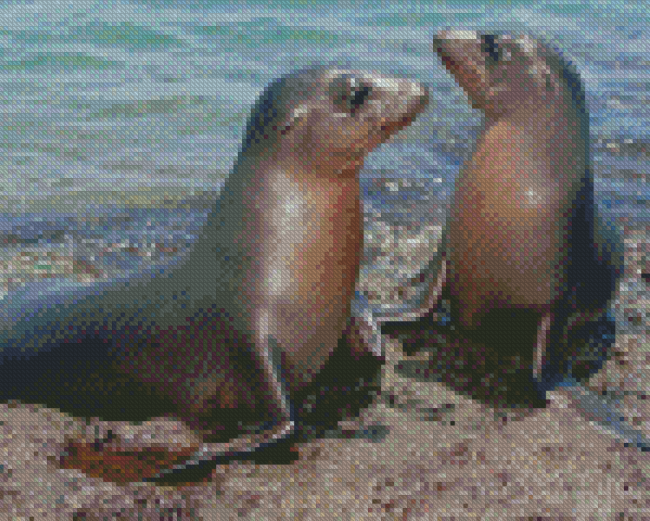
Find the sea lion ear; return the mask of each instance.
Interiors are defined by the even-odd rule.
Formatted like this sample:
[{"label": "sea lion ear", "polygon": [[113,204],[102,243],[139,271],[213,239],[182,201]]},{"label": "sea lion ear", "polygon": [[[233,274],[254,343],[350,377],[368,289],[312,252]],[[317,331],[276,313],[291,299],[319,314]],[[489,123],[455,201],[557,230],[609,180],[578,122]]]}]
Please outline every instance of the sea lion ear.
[{"label": "sea lion ear", "polygon": [[536,78],[538,79],[543,89],[547,92],[554,95],[558,95],[560,91],[560,87],[557,81],[556,77],[552,72],[548,65],[544,65],[542,66],[535,66],[533,67]]},{"label": "sea lion ear", "polygon": [[529,73],[535,80],[542,90],[550,94],[556,95],[560,94],[561,86],[558,82],[558,78],[549,65],[549,63],[554,63],[558,59],[551,53],[549,53],[547,48],[526,35],[522,37],[519,41],[521,48],[527,56],[535,56],[532,64],[529,68]]},{"label": "sea lion ear", "polygon": [[291,112],[289,117],[281,129],[281,133],[284,135],[289,132],[296,128],[302,121],[306,120],[308,115],[310,111],[308,107],[304,105],[300,105]]},{"label": "sea lion ear", "polygon": [[551,92],[556,95],[559,94],[560,87],[559,86],[557,82],[557,78],[552,74],[548,73],[545,78],[545,86],[547,90],[547,91]]}]

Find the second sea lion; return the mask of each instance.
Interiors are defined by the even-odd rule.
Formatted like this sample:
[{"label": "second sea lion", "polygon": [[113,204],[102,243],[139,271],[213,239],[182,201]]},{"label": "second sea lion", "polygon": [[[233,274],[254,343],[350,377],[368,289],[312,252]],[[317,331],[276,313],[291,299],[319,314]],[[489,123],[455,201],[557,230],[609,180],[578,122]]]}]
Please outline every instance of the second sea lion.
[{"label": "second sea lion", "polygon": [[[594,199],[593,176],[589,168],[589,123],[584,94],[577,72],[555,50],[528,35],[484,34],[471,31],[443,31],[434,38],[433,46],[452,75],[465,92],[474,108],[484,111],[485,125],[470,159],[465,162],[460,173],[438,256],[425,306],[406,319],[413,320],[429,313],[441,299],[451,303],[451,319],[469,334],[509,340],[508,309],[526,310],[537,324],[532,380],[541,398],[575,368],[566,351],[571,338],[579,335],[583,325],[602,322],[615,288],[621,260],[615,235],[600,221]],[[613,336],[612,323],[607,335]]]}]

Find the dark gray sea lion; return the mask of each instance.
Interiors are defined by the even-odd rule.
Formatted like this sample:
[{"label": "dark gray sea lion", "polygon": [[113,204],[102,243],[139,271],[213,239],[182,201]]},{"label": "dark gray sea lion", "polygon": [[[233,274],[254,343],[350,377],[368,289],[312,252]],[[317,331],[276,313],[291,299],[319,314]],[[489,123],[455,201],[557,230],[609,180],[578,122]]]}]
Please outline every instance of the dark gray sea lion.
[{"label": "dark gray sea lion", "polygon": [[[470,158],[465,162],[459,175],[440,251],[433,266],[428,298],[423,308],[412,313],[408,320],[430,315],[440,301],[450,301],[452,322],[471,335],[514,343],[511,310],[526,310],[537,326],[532,380],[542,397],[569,373],[580,373],[569,353],[572,343],[588,340],[584,328],[591,324],[605,325],[608,306],[620,272],[621,258],[612,225],[604,227],[598,216],[594,196],[593,177],[589,167],[589,123],[582,86],[577,72],[553,49],[530,37],[460,31],[443,31],[434,38],[433,47],[474,106],[485,113],[485,127]],[[613,334],[613,322],[607,330],[610,338]]]},{"label": "dark gray sea lion", "polygon": [[[200,461],[245,454],[287,438],[295,428],[292,401],[293,393],[314,379],[350,325],[350,313],[363,245],[363,219],[358,174],[368,153],[399,130],[410,124],[429,102],[426,87],[410,81],[355,71],[319,67],[288,75],[269,84],[252,111],[239,157],[201,234],[187,258],[160,276],[143,278],[98,295],[63,303],[49,310],[49,319],[39,319],[39,326],[56,324],[56,330],[40,335],[31,334],[28,316],[6,325],[2,344],[34,355],[55,343],[73,342],[81,335],[97,334],[111,343],[115,354],[111,369],[148,383],[153,393],[173,401],[180,417],[200,431],[202,418],[210,408],[245,406],[242,389],[253,387],[271,412],[268,424],[225,443],[205,443],[175,470]],[[359,318],[354,321],[351,341],[364,343],[373,329]],[[249,380],[231,370],[233,365],[253,367]],[[356,351],[378,347],[354,345]]]}]

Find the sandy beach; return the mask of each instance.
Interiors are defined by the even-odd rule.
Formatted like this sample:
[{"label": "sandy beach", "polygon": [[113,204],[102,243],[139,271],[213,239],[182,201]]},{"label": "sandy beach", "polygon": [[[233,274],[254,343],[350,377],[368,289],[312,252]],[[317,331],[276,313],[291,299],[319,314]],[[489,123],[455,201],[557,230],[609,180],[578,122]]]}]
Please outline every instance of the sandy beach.
[{"label": "sandy beach", "polygon": [[[611,433],[586,419],[569,388],[550,392],[546,408],[502,407],[491,376],[464,350],[430,344],[407,356],[399,339],[384,337],[385,363],[353,359],[343,350],[335,354],[304,402],[315,398],[315,429],[290,450],[285,448],[257,459],[198,469],[162,484],[140,483],[139,478],[185,457],[200,440],[180,422],[161,417],[142,423],[88,421],[42,406],[27,404],[0,404],[0,519],[288,519],[533,519],[644,519],[650,516],[649,454],[615,439]],[[618,326],[616,342],[603,369],[588,382],[591,391],[605,394],[621,407],[621,416],[638,430],[650,434],[646,379],[648,368],[646,326],[648,302],[645,298],[646,251],[650,244],[647,228],[624,229],[626,268],[620,286],[635,285],[637,291],[619,290],[614,303]],[[398,229],[373,219],[367,224],[364,267],[358,287],[376,302],[408,301],[408,288],[398,288],[388,273],[397,262],[407,272],[422,267],[439,240],[440,226]],[[113,436],[133,445],[132,453],[111,453],[110,444],[82,445],[79,440],[108,440]]]}]

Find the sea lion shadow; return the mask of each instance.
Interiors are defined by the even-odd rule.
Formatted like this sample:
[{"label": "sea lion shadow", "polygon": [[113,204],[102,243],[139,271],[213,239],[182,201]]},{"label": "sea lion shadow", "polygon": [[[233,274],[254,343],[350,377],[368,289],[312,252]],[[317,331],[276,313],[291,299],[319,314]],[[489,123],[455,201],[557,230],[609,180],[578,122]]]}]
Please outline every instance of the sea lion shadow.
[{"label": "sea lion shadow", "polygon": [[[169,399],[155,392],[152,386],[132,375],[127,375],[114,369],[116,357],[111,344],[93,336],[74,343],[61,343],[32,357],[8,358],[3,363],[3,378],[0,384],[0,403],[11,401],[41,404],[79,418],[97,418],[103,421],[141,422],[169,415],[178,408]],[[294,393],[293,400],[297,420],[301,426],[296,437],[275,448],[240,458],[263,462],[289,463],[287,450],[296,442],[305,442],[321,437],[332,437],[341,419],[358,416],[361,410],[371,404],[379,390],[378,378],[382,361],[370,354],[354,356],[344,335],[339,341],[337,347],[314,380]],[[216,405],[206,413],[206,422],[218,426],[210,442],[226,441],[241,434],[242,425],[255,425],[267,419],[263,411],[241,406],[234,408],[223,408]],[[255,367],[244,367],[243,358],[232,365],[237,372],[232,377],[253,386]]]},{"label": "sea lion shadow", "polygon": [[[404,377],[425,382],[442,382],[457,392],[497,409],[526,409],[530,411],[546,407],[546,400],[540,397],[532,378],[532,371],[537,325],[536,315],[526,309],[493,309],[486,321],[492,326],[473,331],[464,330],[453,323],[442,324],[433,320],[430,316],[408,323],[385,324],[381,332],[400,340],[406,357],[395,365],[395,372]],[[600,370],[610,355],[614,343],[615,321],[609,313],[597,320],[569,331],[566,351],[554,354],[567,362],[566,377],[554,386],[574,385],[588,379]],[[412,358],[415,353],[421,353],[416,360]]]},{"label": "sea lion shadow", "polygon": [[113,371],[114,358],[111,345],[100,338],[88,337],[73,343],[59,343],[32,356],[12,357],[3,360],[3,378],[0,384],[0,404],[13,400],[25,403],[38,403],[77,417],[95,417],[107,421],[127,421],[138,422],[162,415],[171,409],[170,404],[156,395],[146,383]]},{"label": "sea lion shadow", "polygon": [[369,353],[361,355],[353,354],[345,334],[339,341],[337,347],[325,364],[316,378],[309,385],[295,392],[296,417],[302,428],[299,431],[299,440],[306,441],[326,437],[363,437],[373,441],[383,436],[378,432],[363,431],[355,432],[339,431],[338,425],[341,420],[357,417],[363,409],[369,407],[380,393],[380,376],[383,360]]}]

